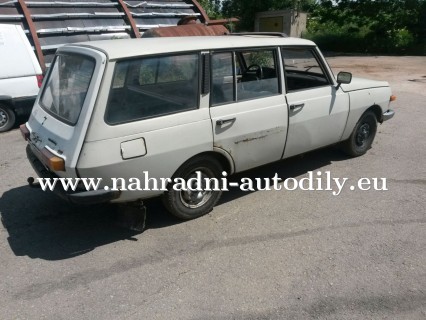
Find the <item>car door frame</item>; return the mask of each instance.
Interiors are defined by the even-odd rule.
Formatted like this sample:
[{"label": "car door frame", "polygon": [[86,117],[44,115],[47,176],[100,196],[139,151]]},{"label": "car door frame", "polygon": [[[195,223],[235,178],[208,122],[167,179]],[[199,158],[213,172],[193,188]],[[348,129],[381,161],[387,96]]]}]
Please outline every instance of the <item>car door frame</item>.
[{"label": "car door frame", "polygon": [[[346,93],[338,86],[332,71],[321,52],[316,46],[303,46],[294,45],[290,46],[280,46],[285,85],[285,95],[288,107],[288,132],[284,151],[283,158],[287,158],[329,145],[340,141],[343,135],[348,119],[350,107],[349,94]],[[296,125],[300,128],[295,129],[295,124],[291,121],[299,114],[306,111],[305,101],[291,100],[293,93],[297,98],[297,93],[305,93],[309,96],[308,90],[314,90],[324,95],[328,89],[330,90],[331,102],[329,109],[329,115],[332,114],[333,108],[340,103],[342,108],[338,117],[339,123],[339,128],[338,132],[330,135],[329,139],[319,143],[313,144],[305,140],[311,140],[320,137],[319,133],[309,128],[305,131],[301,122]],[[282,51],[286,49],[309,49],[312,53],[328,82],[327,85],[290,91],[288,88],[287,73],[284,56]],[[321,126],[317,120],[313,125]],[[297,144],[293,137],[297,134]],[[313,97],[307,98],[313,101]],[[332,121],[328,121],[330,126]],[[338,97],[340,101],[336,101]],[[324,127],[330,128],[322,125]]]},{"label": "car door frame", "polygon": [[[233,159],[235,172],[239,172],[272,162],[280,160],[284,151],[287,133],[288,119],[288,109],[285,97],[284,79],[280,47],[275,45],[260,47],[226,48],[218,50],[212,50],[210,53],[211,57],[210,68],[211,86],[213,86],[213,65],[212,61],[214,53],[231,53],[233,58],[234,100],[230,102],[216,105],[211,105],[212,97],[210,97],[210,113],[212,122],[213,140],[213,148],[225,152]],[[238,101],[236,65],[237,53],[240,51],[255,51],[257,50],[270,50],[274,52],[277,75],[278,89],[278,93],[267,96],[263,98],[254,98]],[[236,115],[252,112],[258,112],[269,108],[275,109],[275,114],[281,117],[272,116],[272,120],[276,125],[266,126],[257,132],[251,132],[254,134],[240,134],[238,139],[231,143],[231,137],[227,137],[225,142],[223,139],[217,139],[218,134],[223,134],[233,126],[237,126],[237,122]],[[228,117],[224,113],[218,112],[219,108],[234,109],[234,113],[231,109]],[[267,99],[275,105],[268,106],[258,102]],[[270,156],[266,156],[271,149],[275,150],[279,146],[279,152]],[[248,159],[241,161],[241,154],[245,153]],[[224,119],[226,123],[218,128],[218,123]],[[258,144],[254,149],[250,149],[249,145],[254,145]],[[244,110],[244,105],[250,106],[247,110]],[[254,104],[261,105],[260,107],[255,107]],[[230,146],[234,144],[235,150]],[[209,90],[211,95],[213,90]],[[270,146],[268,151],[268,141]],[[230,119],[234,121],[227,121]]]}]

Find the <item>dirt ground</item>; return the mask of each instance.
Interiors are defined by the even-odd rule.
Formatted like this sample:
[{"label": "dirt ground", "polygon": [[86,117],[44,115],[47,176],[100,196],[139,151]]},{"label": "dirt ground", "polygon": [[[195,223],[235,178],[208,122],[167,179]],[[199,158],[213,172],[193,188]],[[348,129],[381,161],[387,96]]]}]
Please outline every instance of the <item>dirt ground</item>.
[{"label": "dirt ground", "polygon": [[[328,57],[327,60],[336,75],[340,71],[347,71],[352,73],[354,77],[363,77],[378,80],[384,80],[388,81],[393,89],[415,93],[420,93],[426,91],[426,57],[421,57],[405,56],[401,57],[389,56],[347,56],[339,57]],[[371,62],[374,58],[374,63]]]}]

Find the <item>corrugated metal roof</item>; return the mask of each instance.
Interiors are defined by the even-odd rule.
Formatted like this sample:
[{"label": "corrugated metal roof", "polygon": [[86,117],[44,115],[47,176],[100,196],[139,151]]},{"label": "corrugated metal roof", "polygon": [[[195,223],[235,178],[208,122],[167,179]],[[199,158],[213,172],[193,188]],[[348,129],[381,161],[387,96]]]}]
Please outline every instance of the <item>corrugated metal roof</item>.
[{"label": "corrugated metal roof", "polygon": [[[56,49],[64,44],[86,41],[136,37],[137,31],[141,34],[148,29],[165,26],[176,26],[181,18],[189,15],[197,17],[197,23],[204,23],[207,18],[197,2],[189,0],[159,0],[151,1],[129,0],[96,0],[87,2],[74,0],[51,1],[41,0],[0,0],[0,23],[19,24],[23,27],[34,49],[39,45],[45,62],[49,64]],[[25,10],[28,10],[30,17],[25,16]],[[132,18],[128,18],[126,10],[130,13]],[[33,31],[30,24],[34,25]]]}]

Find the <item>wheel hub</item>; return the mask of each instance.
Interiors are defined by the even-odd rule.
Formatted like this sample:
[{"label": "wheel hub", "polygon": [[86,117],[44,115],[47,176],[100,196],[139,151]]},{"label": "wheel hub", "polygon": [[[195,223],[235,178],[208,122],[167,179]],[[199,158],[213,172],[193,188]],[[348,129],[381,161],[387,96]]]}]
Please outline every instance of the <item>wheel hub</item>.
[{"label": "wheel hub", "polygon": [[370,135],[370,125],[366,123],[363,123],[359,128],[357,132],[356,142],[358,146],[361,146],[365,144],[368,139]]},{"label": "wheel hub", "polygon": [[[197,208],[203,205],[209,200],[212,195],[212,191],[206,190],[205,191],[206,185],[205,179],[210,179],[205,173],[201,172],[201,181],[196,181],[198,180],[192,181],[186,186],[188,190],[181,191],[180,195],[182,202],[186,207],[191,208]],[[187,181],[192,178],[198,178],[195,172],[189,176],[186,180]]]},{"label": "wheel hub", "polygon": [[1,109],[0,110],[0,127],[2,127],[7,123],[8,119],[8,117],[5,111]]}]

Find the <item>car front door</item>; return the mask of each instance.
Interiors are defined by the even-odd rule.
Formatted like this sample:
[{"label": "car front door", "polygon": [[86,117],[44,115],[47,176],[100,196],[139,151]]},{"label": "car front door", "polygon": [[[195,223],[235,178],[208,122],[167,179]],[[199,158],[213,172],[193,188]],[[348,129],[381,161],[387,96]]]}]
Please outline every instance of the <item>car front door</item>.
[{"label": "car front door", "polygon": [[286,89],[286,97],[289,108],[289,127],[287,141],[284,154],[284,159],[302,153],[338,142],[341,138],[346,125],[349,112],[349,95],[343,92],[341,88],[336,88],[331,75],[323,61],[319,52],[313,47],[290,48],[284,47],[281,51],[285,69]]},{"label": "car front door", "polygon": [[211,64],[212,76],[210,98],[210,110],[214,139],[214,147],[219,148],[228,153],[234,161],[236,172],[245,170],[281,159],[287,134],[287,107],[285,99],[281,92],[278,52],[276,48],[265,49],[216,52],[212,53]]}]

